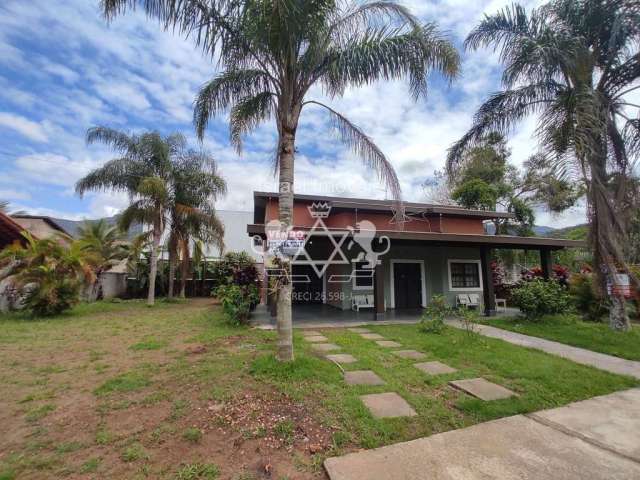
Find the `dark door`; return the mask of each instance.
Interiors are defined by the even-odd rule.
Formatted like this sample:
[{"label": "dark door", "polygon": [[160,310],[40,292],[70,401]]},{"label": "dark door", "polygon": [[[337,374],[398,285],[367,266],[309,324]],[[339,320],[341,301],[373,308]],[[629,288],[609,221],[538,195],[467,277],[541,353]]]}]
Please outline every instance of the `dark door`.
[{"label": "dark door", "polygon": [[292,296],[292,302],[295,304],[314,304],[323,303],[323,278],[318,276],[312,267],[307,265],[292,265],[293,282],[292,285],[293,289]]},{"label": "dark door", "polygon": [[420,308],[422,303],[422,290],[421,265],[417,263],[394,263],[394,287],[395,309],[405,309]]}]

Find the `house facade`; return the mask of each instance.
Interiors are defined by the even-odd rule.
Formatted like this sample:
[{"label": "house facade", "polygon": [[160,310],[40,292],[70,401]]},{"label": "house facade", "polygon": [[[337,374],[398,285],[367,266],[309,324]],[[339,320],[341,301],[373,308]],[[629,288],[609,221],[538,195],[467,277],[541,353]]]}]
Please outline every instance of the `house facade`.
[{"label": "house facade", "polygon": [[470,210],[458,207],[405,202],[400,209],[391,201],[303,195],[296,195],[294,200],[293,229],[285,235],[294,242],[283,242],[283,234],[278,232],[278,193],[254,192],[254,221],[246,227],[255,245],[262,241],[265,252],[265,264],[268,273],[278,274],[268,267],[275,251],[287,245],[292,262],[293,304],[326,305],[341,310],[359,309],[360,304],[370,307],[378,319],[388,311],[415,310],[425,307],[434,295],[444,295],[451,306],[469,298],[489,316],[496,311],[490,262],[492,250],[501,248],[535,250],[540,252],[541,265],[548,278],[551,270],[551,252],[558,249],[583,246],[581,242],[549,238],[485,234],[484,223],[497,218],[511,218],[510,213]]}]

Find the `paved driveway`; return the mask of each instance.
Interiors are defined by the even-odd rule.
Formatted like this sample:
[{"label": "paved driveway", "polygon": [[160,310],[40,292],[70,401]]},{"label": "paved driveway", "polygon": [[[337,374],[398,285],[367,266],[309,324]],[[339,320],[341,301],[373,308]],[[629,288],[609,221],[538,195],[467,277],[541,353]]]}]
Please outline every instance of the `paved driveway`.
[{"label": "paved driveway", "polygon": [[325,468],[331,480],[476,480],[499,479],[564,480],[623,480],[640,479],[640,388],[608,395],[529,415],[518,415],[412,441],[325,460]]}]

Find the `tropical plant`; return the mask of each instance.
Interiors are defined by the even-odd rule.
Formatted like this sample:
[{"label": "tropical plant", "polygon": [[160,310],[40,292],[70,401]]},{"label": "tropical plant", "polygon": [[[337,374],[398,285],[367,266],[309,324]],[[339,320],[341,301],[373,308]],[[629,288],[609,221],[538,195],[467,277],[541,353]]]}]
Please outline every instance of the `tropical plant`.
[{"label": "tropical plant", "polygon": [[256,285],[243,285],[231,284],[229,285],[221,285],[215,291],[215,295],[221,303],[226,320],[231,324],[236,325],[247,324],[252,307],[259,299],[259,293]]},{"label": "tropical plant", "polygon": [[607,314],[608,308],[606,300],[602,297],[598,296],[593,284],[593,274],[585,272],[572,275],[569,284],[569,292],[576,308],[585,320],[599,322]]},{"label": "tropical plant", "polygon": [[161,238],[166,226],[167,216],[172,204],[172,190],[173,160],[185,150],[186,141],[182,134],[174,134],[164,137],[156,132],[138,134],[130,134],[106,127],[95,127],[88,130],[86,139],[88,143],[103,143],[109,146],[121,156],[108,162],[101,167],[94,170],[76,183],[76,192],[81,195],[90,190],[114,190],[128,193],[132,202],[119,216],[119,227],[126,232],[133,223],[150,225],[151,249],[147,302],[153,306],[155,298],[155,287]]},{"label": "tropical plant", "polygon": [[106,271],[117,265],[128,257],[129,253],[128,244],[125,237],[117,226],[111,225],[104,219],[94,221],[86,221],[78,228],[77,240],[79,247],[85,255],[87,261],[93,269],[97,281],[93,285],[92,297],[99,298],[100,279],[102,274]]},{"label": "tropical plant", "polygon": [[6,271],[16,289],[22,292],[24,306],[36,316],[49,316],[61,313],[79,302],[81,289],[94,281],[95,276],[91,267],[87,260],[79,242],[62,242],[59,238],[36,239],[27,232],[24,231],[25,245],[12,244],[0,252],[0,267],[11,266]]},{"label": "tropical plant", "polygon": [[546,281],[539,279],[523,282],[517,287],[511,290],[512,300],[515,306],[530,320],[539,320],[543,315],[551,314],[568,313],[571,309],[571,302],[567,289],[554,280]]},{"label": "tropical plant", "polygon": [[[375,169],[394,197],[400,202],[400,187],[396,174],[386,156],[361,129],[328,105],[307,97],[313,86],[321,86],[330,97],[341,96],[348,87],[369,84],[378,80],[409,78],[411,95],[416,99],[427,94],[427,76],[431,70],[439,70],[450,80],[456,76],[459,66],[459,56],[454,46],[440,34],[434,24],[423,24],[404,7],[392,1],[338,2],[334,0],[248,0],[240,2],[233,0],[206,1],[202,0],[101,0],[104,13],[108,19],[140,4],[148,14],[158,17],[166,28],[176,28],[187,36],[191,36],[207,55],[216,56],[223,72],[201,88],[195,103],[194,120],[198,136],[204,137],[209,119],[230,109],[230,135],[232,143],[240,151],[243,137],[269,118],[275,118],[278,135],[275,164],[279,172],[279,219],[283,229],[291,228],[293,211],[294,159],[297,126],[303,108],[321,107],[327,111],[341,139],[363,158],[366,165]],[[278,359],[288,361],[293,360],[291,309],[291,285],[285,280],[279,283],[277,299]],[[284,261],[286,279],[291,263]]]},{"label": "tropical plant", "polygon": [[419,329],[423,332],[441,334],[445,327],[444,319],[453,312],[446,299],[443,295],[434,295],[423,312],[419,325]]},{"label": "tropical plant", "polygon": [[213,203],[220,196],[226,194],[226,183],[222,177],[218,175],[215,161],[207,152],[188,150],[174,162],[172,178],[173,186],[172,202],[169,212],[169,236],[168,241],[169,263],[169,279],[168,296],[172,297],[174,293],[174,283],[176,264],[181,256],[180,296],[185,297],[186,280],[190,270],[191,251],[198,263],[204,255],[204,244],[215,243],[221,251],[224,247],[224,227],[216,215]]},{"label": "tropical plant", "polygon": [[[489,45],[500,51],[500,57],[505,67],[502,79],[504,90],[492,95],[477,111],[471,129],[449,150],[448,169],[454,171],[467,150],[478,144],[487,133],[495,131],[505,134],[518,122],[529,115],[538,115],[538,133],[544,153],[549,155],[560,173],[585,183],[590,225],[590,244],[593,251],[598,292],[604,296],[608,284],[616,284],[619,265],[628,272],[624,248],[629,210],[618,201],[627,197],[628,179],[640,151],[640,120],[637,115],[638,105],[629,100],[628,94],[640,88],[637,81],[640,76],[640,13],[637,0],[552,0],[528,14],[522,6],[516,4],[484,18],[465,40],[465,48],[474,50]],[[610,326],[615,329],[630,329],[629,319],[625,312],[623,296],[613,294],[611,299]]]}]

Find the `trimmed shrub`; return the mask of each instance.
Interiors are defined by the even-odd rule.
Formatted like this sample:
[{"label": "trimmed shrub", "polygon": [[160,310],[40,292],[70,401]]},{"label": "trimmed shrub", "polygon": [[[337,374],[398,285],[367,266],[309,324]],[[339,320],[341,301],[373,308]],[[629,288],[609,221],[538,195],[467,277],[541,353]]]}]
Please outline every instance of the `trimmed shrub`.
[{"label": "trimmed shrub", "polygon": [[536,279],[523,283],[512,290],[512,301],[529,320],[536,320],[547,314],[552,314],[565,313],[571,309],[571,300],[567,290],[560,285],[557,281],[550,281],[546,282],[543,280]]},{"label": "trimmed shrub", "polygon": [[597,294],[593,284],[593,274],[584,272],[572,275],[569,285],[569,292],[572,298],[574,304],[577,310],[582,316],[584,320],[591,321],[601,321],[602,317],[606,315],[608,311],[608,304],[606,298],[600,298]]}]

